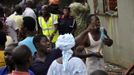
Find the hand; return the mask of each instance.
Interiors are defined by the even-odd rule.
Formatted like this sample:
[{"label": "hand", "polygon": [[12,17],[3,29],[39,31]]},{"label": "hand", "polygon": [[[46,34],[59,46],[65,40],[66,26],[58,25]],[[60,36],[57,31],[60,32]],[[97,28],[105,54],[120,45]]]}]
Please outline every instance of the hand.
[{"label": "hand", "polygon": [[104,38],[103,43],[108,46],[111,46],[113,44],[113,40],[112,40],[108,38]]},{"label": "hand", "polygon": [[100,58],[104,58],[103,57],[99,52],[95,53],[92,53],[92,56]]},{"label": "hand", "polygon": [[50,42],[53,40],[54,34],[52,34],[49,39],[50,39]]}]

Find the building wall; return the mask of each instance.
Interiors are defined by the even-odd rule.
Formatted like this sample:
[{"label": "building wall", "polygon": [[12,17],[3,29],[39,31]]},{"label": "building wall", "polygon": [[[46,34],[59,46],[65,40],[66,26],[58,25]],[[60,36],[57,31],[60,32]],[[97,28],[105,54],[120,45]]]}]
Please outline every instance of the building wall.
[{"label": "building wall", "polygon": [[[114,41],[114,42],[113,46],[109,48],[107,47],[105,47],[104,52],[104,57],[106,61],[119,65],[123,67],[127,67],[126,68],[131,65],[134,64],[134,34],[133,36],[134,32],[134,7],[133,3],[134,5],[134,0],[118,0],[118,17],[113,17],[102,15],[104,16],[98,16],[100,17],[101,23],[107,30],[109,35]],[[93,13],[93,5],[92,0],[88,0],[88,2],[91,8],[91,13]]]}]

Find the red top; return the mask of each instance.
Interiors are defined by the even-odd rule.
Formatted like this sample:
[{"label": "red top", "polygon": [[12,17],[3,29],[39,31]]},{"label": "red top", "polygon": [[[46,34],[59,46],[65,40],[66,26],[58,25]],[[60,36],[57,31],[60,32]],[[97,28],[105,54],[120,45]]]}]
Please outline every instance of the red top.
[{"label": "red top", "polygon": [[12,73],[8,75],[31,75],[27,72],[24,72],[18,71],[12,71]]}]

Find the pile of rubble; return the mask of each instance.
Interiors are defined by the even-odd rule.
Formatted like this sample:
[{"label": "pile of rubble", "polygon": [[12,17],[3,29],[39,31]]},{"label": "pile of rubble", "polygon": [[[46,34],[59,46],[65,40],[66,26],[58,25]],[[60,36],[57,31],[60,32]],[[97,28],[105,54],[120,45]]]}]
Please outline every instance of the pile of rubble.
[{"label": "pile of rubble", "polygon": [[124,75],[125,69],[119,66],[113,64],[107,63],[106,62],[106,67],[105,65],[106,70],[109,74],[110,75]]}]

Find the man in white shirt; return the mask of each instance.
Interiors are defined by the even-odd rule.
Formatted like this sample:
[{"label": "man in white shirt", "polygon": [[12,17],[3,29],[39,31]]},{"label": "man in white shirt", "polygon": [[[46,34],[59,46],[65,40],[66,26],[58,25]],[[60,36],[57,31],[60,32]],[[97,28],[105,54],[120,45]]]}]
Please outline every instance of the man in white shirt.
[{"label": "man in white shirt", "polygon": [[21,7],[17,5],[15,8],[15,10],[16,14],[15,14],[13,19],[15,20],[16,24],[17,27],[20,32],[20,30],[23,24],[23,20],[22,13],[22,8]]},{"label": "man in white shirt", "polygon": [[47,75],[87,75],[87,71],[86,67],[84,63],[81,59],[77,57],[73,57],[73,51],[70,49],[73,48],[75,45],[75,40],[72,34],[63,34],[65,35],[60,35],[57,40],[56,43],[56,48],[60,49],[62,52],[62,57],[55,60],[53,62],[49,68]]},{"label": "man in white shirt", "polygon": [[17,33],[16,32],[18,28],[17,27],[15,22],[13,18],[13,14],[12,16],[11,13],[10,9],[6,8],[6,15],[7,19],[6,17],[6,23],[7,27],[8,35],[11,36],[12,39],[14,43],[17,43],[18,41],[17,37]]}]

